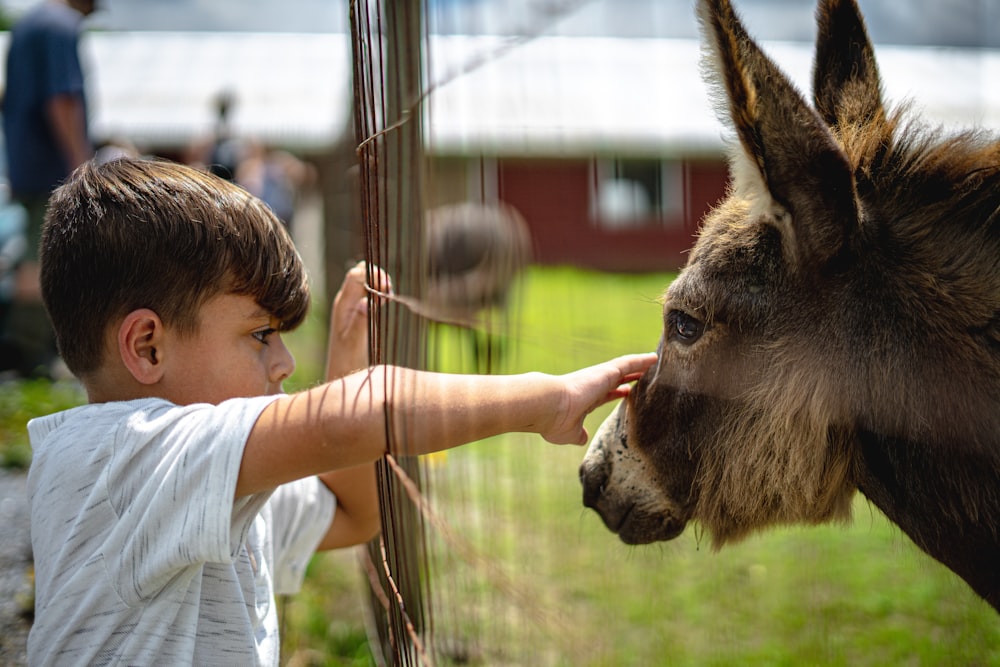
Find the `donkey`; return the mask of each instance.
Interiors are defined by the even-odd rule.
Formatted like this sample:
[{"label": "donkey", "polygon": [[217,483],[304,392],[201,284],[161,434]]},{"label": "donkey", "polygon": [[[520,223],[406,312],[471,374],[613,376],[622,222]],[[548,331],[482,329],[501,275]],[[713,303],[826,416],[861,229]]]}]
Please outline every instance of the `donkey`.
[{"label": "donkey", "polygon": [[673,539],[694,519],[706,529],[716,549],[770,525],[849,520],[853,495],[859,491],[925,551],[959,575],[997,611],[1000,606],[1000,143],[977,130],[950,134],[914,119],[906,106],[884,106],[874,51],[856,0],[820,0],[811,106],[750,36],[728,0],[699,0],[699,17],[706,48],[706,68],[718,94],[720,114],[734,131],[730,191],[704,221],[686,267],[665,292],[659,359],[595,434],[580,469],[584,504],[598,512],[609,529],[630,545]]}]

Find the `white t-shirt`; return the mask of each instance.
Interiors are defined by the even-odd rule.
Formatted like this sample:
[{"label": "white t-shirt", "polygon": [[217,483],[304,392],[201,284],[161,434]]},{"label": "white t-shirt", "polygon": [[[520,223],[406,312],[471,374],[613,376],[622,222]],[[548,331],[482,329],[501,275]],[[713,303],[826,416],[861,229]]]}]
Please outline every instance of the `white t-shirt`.
[{"label": "white t-shirt", "polygon": [[178,406],[159,398],[88,405],[30,421],[28,425],[33,451],[28,486],[36,582],[36,615],[27,646],[31,665],[278,665],[279,641],[274,593],[294,592],[301,584],[306,565],[333,519],[335,498],[317,477],[282,486],[276,492],[233,499],[244,446],[258,415],[275,396],[229,400],[221,404]]}]

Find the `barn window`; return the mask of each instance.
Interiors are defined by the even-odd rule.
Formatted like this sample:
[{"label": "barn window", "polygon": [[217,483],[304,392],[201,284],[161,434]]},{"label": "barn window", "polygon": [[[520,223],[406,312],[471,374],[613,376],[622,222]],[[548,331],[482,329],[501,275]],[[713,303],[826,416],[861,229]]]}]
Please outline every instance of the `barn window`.
[{"label": "barn window", "polygon": [[591,218],[597,226],[608,229],[669,226],[683,224],[684,200],[683,166],[680,162],[655,159],[618,158],[614,159],[599,159],[594,162],[590,208]]}]

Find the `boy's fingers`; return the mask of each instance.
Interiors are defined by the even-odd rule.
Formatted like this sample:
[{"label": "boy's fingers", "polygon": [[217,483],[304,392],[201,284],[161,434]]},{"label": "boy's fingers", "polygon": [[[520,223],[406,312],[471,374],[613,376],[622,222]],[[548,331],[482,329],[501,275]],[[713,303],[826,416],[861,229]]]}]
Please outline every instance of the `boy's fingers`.
[{"label": "boy's fingers", "polygon": [[624,398],[629,395],[631,389],[631,385],[621,385],[607,394],[604,401],[605,402]]},{"label": "boy's fingers", "polygon": [[[368,265],[365,261],[361,261],[348,270],[334,305],[335,330],[340,334],[344,334],[353,327],[359,325],[359,321],[366,320],[368,312],[368,294],[369,276]],[[391,281],[387,273],[378,267],[373,267],[371,284],[373,290],[391,295],[392,289]],[[378,297],[379,302],[384,301],[383,297]]]},{"label": "boy's fingers", "polygon": [[388,273],[378,267],[372,267],[369,277],[369,268],[366,262],[362,261],[350,269],[345,277],[342,290],[353,289],[367,294],[369,286],[374,291],[386,294],[392,294],[392,285]]},{"label": "boy's fingers", "polygon": [[656,362],[657,356],[654,352],[641,354],[629,355],[615,359],[609,362],[616,366],[620,375],[615,381],[616,385],[588,409],[588,413],[607,402],[624,398],[631,392],[633,382],[642,377],[646,370]]},{"label": "boy's fingers", "polygon": [[[393,292],[391,280],[387,272],[375,266],[371,284],[373,289],[383,294],[387,294],[391,295]],[[379,296],[378,299],[380,303],[384,301],[384,297]]]},{"label": "boy's fingers", "polygon": [[342,286],[342,290],[347,288],[359,286],[363,287],[366,281],[367,273],[366,263],[363,260],[347,271]]},{"label": "boy's fingers", "polygon": [[368,309],[367,300],[360,300],[355,305],[355,307],[346,312],[343,317],[339,319],[337,330],[339,334],[343,335],[361,322],[367,323],[367,315]]},{"label": "boy's fingers", "polygon": [[639,354],[627,355],[613,361],[618,364],[624,377],[634,376],[637,378],[656,362],[658,357],[656,353],[643,353]]},{"label": "boy's fingers", "polygon": [[620,390],[620,385],[626,385],[637,380],[644,374],[646,370],[656,362],[658,356],[654,353],[646,353],[623,356],[609,362],[616,366],[620,375],[615,381],[619,388],[611,392],[614,393]]}]

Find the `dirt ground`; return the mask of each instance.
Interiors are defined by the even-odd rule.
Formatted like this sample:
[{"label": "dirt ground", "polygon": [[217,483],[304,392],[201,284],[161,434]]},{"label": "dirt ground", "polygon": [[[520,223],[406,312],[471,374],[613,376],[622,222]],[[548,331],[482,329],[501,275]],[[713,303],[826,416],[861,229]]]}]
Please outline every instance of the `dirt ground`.
[{"label": "dirt ground", "polygon": [[33,611],[33,596],[32,563],[27,503],[25,491],[26,475],[23,471],[0,470],[0,523],[3,527],[0,533],[0,664],[11,667],[27,665],[26,644]]}]

